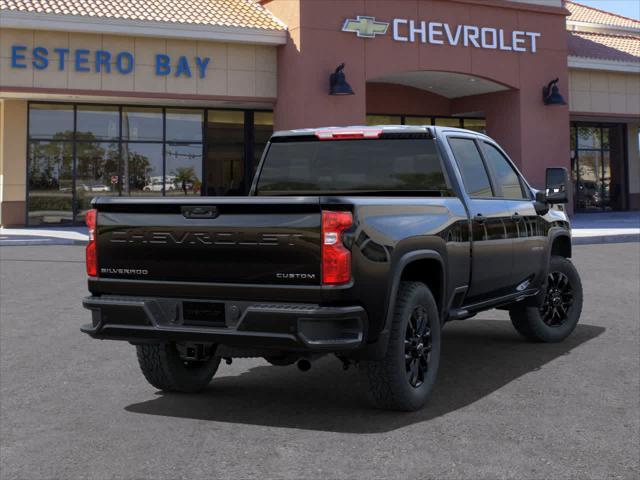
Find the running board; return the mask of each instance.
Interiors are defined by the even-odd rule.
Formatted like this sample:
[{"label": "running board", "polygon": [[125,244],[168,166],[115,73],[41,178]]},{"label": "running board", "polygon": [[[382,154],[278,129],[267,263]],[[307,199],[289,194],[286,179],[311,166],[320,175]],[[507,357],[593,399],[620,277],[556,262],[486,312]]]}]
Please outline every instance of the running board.
[{"label": "running board", "polygon": [[539,291],[538,289],[529,289],[524,291],[511,294],[477,303],[466,305],[459,308],[450,310],[449,315],[449,320],[462,320],[470,318],[476,315],[480,311],[498,307],[513,303],[517,303],[529,297],[537,295]]}]

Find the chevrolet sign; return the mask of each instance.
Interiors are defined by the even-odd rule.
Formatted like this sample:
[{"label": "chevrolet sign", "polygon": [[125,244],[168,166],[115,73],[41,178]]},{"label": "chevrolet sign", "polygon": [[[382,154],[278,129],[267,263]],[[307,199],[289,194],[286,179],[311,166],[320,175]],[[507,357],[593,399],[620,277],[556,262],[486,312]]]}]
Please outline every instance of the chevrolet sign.
[{"label": "chevrolet sign", "polygon": [[357,16],[356,19],[345,19],[342,28],[342,32],[356,33],[357,37],[372,39],[379,35],[385,35],[392,24],[392,39],[398,42],[421,43],[425,44],[470,47],[481,49],[491,49],[505,51],[537,53],[538,43],[541,33],[524,31],[508,31],[504,29],[471,25],[451,25],[447,23],[420,21],[397,18],[391,22],[377,21],[375,17],[367,16]]}]

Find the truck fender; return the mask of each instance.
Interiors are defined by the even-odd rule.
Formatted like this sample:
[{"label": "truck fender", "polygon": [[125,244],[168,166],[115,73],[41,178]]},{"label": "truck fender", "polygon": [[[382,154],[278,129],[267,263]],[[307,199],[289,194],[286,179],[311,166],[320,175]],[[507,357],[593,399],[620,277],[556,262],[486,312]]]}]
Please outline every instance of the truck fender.
[{"label": "truck fender", "polygon": [[550,263],[553,252],[554,243],[558,240],[566,242],[568,245],[568,251],[566,256],[570,258],[572,254],[572,250],[571,239],[570,234],[566,230],[562,229],[553,229],[550,233],[548,238],[548,242],[546,256],[546,262],[543,268],[543,278],[546,282],[546,276],[547,278]]},{"label": "truck fender", "polygon": [[[401,279],[402,273],[407,265],[414,261],[427,259],[434,260],[440,263],[441,269],[441,276],[440,281],[442,285],[440,299],[437,299],[442,311],[444,310],[446,294],[446,271],[444,262],[440,253],[434,250],[424,249],[426,250],[418,250],[406,253],[399,259],[393,270],[391,287],[388,296],[387,308],[384,327],[381,333],[381,336],[389,333],[395,307],[396,298]],[[444,316],[444,312],[440,311],[441,321]]]}]

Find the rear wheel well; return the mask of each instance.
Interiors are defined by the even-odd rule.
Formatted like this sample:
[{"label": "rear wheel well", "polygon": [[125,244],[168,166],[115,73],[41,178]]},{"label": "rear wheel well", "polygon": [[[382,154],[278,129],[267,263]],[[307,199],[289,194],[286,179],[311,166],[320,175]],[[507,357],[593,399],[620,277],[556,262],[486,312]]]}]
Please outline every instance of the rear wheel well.
[{"label": "rear wheel well", "polygon": [[551,254],[553,256],[559,256],[569,258],[572,256],[572,249],[571,242],[569,237],[563,235],[555,238],[552,245]]},{"label": "rear wheel well", "polygon": [[439,312],[442,312],[443,275],[442,266],[440,262],[434,259],[420,259],[407,264],[404,269],[401,276],[401,281],[416,281],[426,284],[430,290],[436,302]]}]

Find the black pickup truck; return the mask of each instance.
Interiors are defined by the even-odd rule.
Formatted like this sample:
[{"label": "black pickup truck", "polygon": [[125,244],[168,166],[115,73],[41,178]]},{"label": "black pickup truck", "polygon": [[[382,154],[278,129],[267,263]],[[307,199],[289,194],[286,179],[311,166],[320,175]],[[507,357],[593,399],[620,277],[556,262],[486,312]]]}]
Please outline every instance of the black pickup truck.
[{"label": "black pickup truck", "polygon": [[322,354],[335,354],[346,366],[355,363],[367,381],[369,397],[376,407],[410,411],[423,407],[435,382],[441,349],[441,327],[448,321],[468,319],[481,311],[495,308],[508,309],[515,329],[527,339],[544,342],[560,342],[574,330],[582,310],[582,283],[570,259],[572,252],[569,221],[562,205],[568,201],[566,169],[548,169],[546,190],[534,191],[495,141],[476,132],[441,127],[387,126],[293,130],[274,134],[265,150],[248,197],[96,198],[87,216],[90,235],[86,258],[90,294],[82,304],[92,313],[92,322],[81,329],[95,339],[125,340],[135,345],[142,372],[153,386],[164,391],[193,392],[205,389],[224,358],[228,364],[235,357],[262,357],[275,366],[296,363],[304,371]]}]

